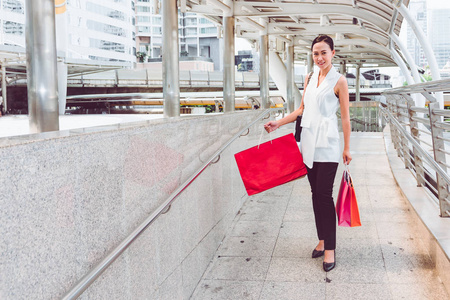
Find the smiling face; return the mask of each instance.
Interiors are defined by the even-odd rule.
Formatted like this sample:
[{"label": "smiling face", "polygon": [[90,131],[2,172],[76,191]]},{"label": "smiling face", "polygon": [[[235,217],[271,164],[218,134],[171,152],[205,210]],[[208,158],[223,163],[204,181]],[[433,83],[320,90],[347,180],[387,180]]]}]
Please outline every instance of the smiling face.
[{"label": "smiling face", "polygon": [[331,66],[332,60],[335,54],[335,50],[331,50],[330,46],[329,46],[326,42],[323,41],[316,43],[313,45],[312,54],[314,62],[321,70],[326,70]]}]

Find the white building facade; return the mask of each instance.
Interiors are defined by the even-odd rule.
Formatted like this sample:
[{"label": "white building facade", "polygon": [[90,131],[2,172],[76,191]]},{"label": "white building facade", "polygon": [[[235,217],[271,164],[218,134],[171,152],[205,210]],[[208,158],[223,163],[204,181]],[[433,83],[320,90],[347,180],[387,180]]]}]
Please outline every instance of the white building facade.
[{"label": "white building facade", "polygon": [[[214,70],[221,70],[221,39],[218,39],[218,32],[219,28],[213,23],[207,19],[196,14],[190,13],[178,13],[179,29],[179,52],[181,57],[191,57],[208,58],[214,61]],[[146,0],[137,0],[136,5],[136,50],[145,56],[144,61],[160,58],[162,53],[162,21],[159,9],[160,5],[156,6],[154,1]]]},{"label": "white building facade", "polygon": [[[407,28],[407,48],[414,60],[416,65],[424,69],[425,69],[428,63],[423,50],[413,31],[409,25]],[[426,0],[412,0],[409,5],[409,10],[416,20],[420,27],[423,31],[426,36],[428,31],[427,16],[427,5]]]},{"label": "white building facade", "polygon": [[[134,1],[126,0],[68,0],[66,16],[67,20],[67,50],[66,57],[76,59],[88,59],[98,61],[136,62],[134,14]],[[14,45],[25,47],[25,7],[24,0],[0,0],[1,33],[0,38],[0,44],[7,45]]]}]

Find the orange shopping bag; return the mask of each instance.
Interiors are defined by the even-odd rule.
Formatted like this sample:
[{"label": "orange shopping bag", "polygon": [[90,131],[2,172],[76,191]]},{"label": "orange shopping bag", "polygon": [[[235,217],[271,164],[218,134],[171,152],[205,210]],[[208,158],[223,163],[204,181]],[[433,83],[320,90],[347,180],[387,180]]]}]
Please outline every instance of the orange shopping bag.
[{"label": "orange shopping bag", "polygon": [[353,183],[351,176],[349,172],[348,165],[345,165],[345,169],[342,178],[339,192],[336,205],[336,210],[338,218],[338,225],[345,227],[352,227],[361,226],[361,224],[358,206],[354,188]]}]

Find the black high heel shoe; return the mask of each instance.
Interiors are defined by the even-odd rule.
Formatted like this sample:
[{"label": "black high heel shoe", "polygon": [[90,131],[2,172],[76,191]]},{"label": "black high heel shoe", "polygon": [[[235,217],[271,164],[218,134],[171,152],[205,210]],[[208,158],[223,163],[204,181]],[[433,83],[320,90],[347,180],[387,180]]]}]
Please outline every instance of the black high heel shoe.
[{"label": "black high heel shoe", "polygon": [[325,250],[319,251],[315,249],[314,249],[312,253],[312,258],[317,258],[323,256],[325,252]]},{"label": "black high heel shoe", "polygon": [[325,272],[328,272],[335,268],[336,264],[336,257],[335,257],[336,255],[334,251],[334,262],[330,263],[323,262],[323,268]]}]

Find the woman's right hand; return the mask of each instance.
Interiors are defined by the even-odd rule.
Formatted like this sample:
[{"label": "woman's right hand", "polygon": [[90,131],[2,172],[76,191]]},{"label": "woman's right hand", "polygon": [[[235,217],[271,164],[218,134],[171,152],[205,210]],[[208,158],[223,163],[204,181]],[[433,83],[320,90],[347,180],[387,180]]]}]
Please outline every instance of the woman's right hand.
[{"label": "woman's right hand", "polygon": [[280,127],[280,126],[277,121],[271,121],[267,122],[264,126],[265,130],[269,133],[275,130]]}]

